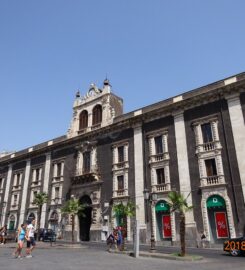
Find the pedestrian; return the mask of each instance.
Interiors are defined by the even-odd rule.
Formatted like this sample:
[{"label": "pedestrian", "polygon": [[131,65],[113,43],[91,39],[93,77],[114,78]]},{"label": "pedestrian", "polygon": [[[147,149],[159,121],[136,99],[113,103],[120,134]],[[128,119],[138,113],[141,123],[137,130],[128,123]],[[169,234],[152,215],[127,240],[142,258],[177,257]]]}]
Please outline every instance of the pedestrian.
[{"label": "pedestrian", "polygon": [[3,245],[6,244],[7,234],[7,225],[5,224],[0,230],[0,234],[2,238],[1,240],[1,244]]},{"label": "pedestrian", "polygon": [[122,240],[123,242],[122,235],[122,228],[119,226],[117,229],[117,236],[118,234],[117,242],[117,246],[121,252],[122,248]]},{"label": "pedestrian", "polygon": [[108,247],[107,251],[108,250],[109,253],[111,250],[112,246],[115,242],[115,238],[112,232],[111,232],[107,238],[106,242]]},{"label": "pedestrian", "polygon": [[118,250],[117,242],[118,238],[118,233],[116,228],[113,229],[114,242],[115,246],[115,250]]},{"label": "pedestrian", "polygon": [[206,237],[203,231],[201,234],[201,238],[200,236],[201,240],[201,247],[204,248],[206,247],[205,240],[206,242]]},{"label": "pedestrian", "polygon": [[35,227],[35,219],[33,219],[31,223],[27,226],[26,232],[26,236],[25,237],[27,241],[26,258],[31,258],[32,256],[32,252],[36,245],[36,244],[34,236],[35,229],[34,225]]},{"label": "pedestrian", "polygon": [[17,241],[17,246],[16,250],[13,255],[17,258],[22,258],[21,256],[21,252],[23,247],[26,233],[26,224],[21,224],[21,226],[18,230],[17,240],[18,242]]}]

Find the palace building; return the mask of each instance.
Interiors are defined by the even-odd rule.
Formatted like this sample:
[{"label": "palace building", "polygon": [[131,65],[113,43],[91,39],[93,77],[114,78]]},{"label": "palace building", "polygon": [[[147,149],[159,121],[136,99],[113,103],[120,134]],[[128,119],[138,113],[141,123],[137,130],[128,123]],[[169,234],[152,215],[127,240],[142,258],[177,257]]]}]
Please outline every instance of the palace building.
[{"label": "palace building", "polygon": [[[126,217],[127,239],[132,240],[135,221],[137,219],[140,227],[140,241],[149,242],[152,234],[157,242],[168,245],[179,241],[179,215],[171,211],[168,202],[168,191],[180,191],[193,207],[186,215],[186,237],[188,245],[195,245],[203,231],[209,244],[219,243],[229,237],[236,237],[244,234],[245,224],[245,92],[245,72],[225,79],[139,109],[128,113],[123,113],[123,100],[115,94],[108,80],[104,80],[102,88],[92,84],[84,97],[77,92],[73,107],[73,115],[69,130],[65,135],[20,151],[0,155],[0,225],[8,224],[8,230],[14,230],[27,219],[37,218],[38,210],[32,200],[37,192],[44,192],[48,194],[48,202],[44,204],[41,216],[41,228],[53,228],[61,239],[71,239],[71,227],[69,215],[62,215],[61,208],[69,198],[78,198],[80,202],[86,204],[85,217],[76,217],[76,239],[84,241],[105,241],[107,233],[122,221],[113,214],[113,205],[130,201],[136,205],[136,217]],[[144,190],[150,191],[150,201],[144,198]]]}]

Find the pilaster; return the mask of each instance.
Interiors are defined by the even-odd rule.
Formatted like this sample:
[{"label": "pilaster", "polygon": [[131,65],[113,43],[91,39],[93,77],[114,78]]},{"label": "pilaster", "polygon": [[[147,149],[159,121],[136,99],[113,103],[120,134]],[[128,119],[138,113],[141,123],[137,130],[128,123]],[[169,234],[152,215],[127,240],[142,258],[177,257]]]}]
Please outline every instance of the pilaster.
[{"label": "pilaster", "polygon": [[[26,207],[27,195],[29,182],[30,178],[31,161],[29,158],[26,163],[25,176],[23,185],[23,189],[21,205],[19,220],[19,227],[23,222],[24,224],[26,213]],[[36,173],[36,170],[33,171]],[[35,176],[36,178],[36,175]]]},{"label": "pilaster", "polygon": [[[184,116],[183,112],[178,112],[180,113],[174,115],[175,134],[176,136],[177,157],[178,163],[178,169],[179,175],[180,189],[181,195],[182,193],[185,198],[187,198],[188,205],[192,205],[192,198],[191,189],[190,176],[189,169],[188,156],[187,147],[186,134],[185,127]],[[190,210],[190,211],[186,213],[186,223],[187,227],[190,226],[195,226],[195,224],[193,210]]]},{"label": "pilaster", "polygon": [[234,141],[237,159],[240,176],[243,194],[244,202],[245,200],[245,159],[244,155],[245,151],[245,146],[244,142],[245,138],[245,129],[244,120],[240,99],[240,95],[239,93],[235,95],[226,96],[226,97],[228,104],[228,108],[230,116],[231,123]]},{"label": "pilaster", "polygon": [[11,200],[10,191],[10,186],[12,174],[12,164],[10,164],[9,167],[7,175],[6,184],[6,186],[4,198],[4,202],[6,202],[6,205],[4,209],[3,208],[2,218],[2,222],[1,227],[5,225],[6,219],[6,214],[9,203],[9,200]]},{"label": "pilaster", "polygon": [[[48,194],[48,190],[50,174],[51,164],[51,154],[50,152],[46,154],[46,159],[44,173],[43,189],[43,193],[44,192]],[[46,202],[43,206],[41,216],[41,220],[40,224],[41,228],[45,227],[46,216],[47,208],[47,204]]]},{"label": "pilaster", "polygon": [[134,152],[135,172],[135,202],[137,207],[136,210],[136,219],[137,221],[138,219],[140,228],[145,228],[145,206],[143,194],[144,188],[144,170],[143,149],[143,145],[142,126],[140,125],[134,127]]}]

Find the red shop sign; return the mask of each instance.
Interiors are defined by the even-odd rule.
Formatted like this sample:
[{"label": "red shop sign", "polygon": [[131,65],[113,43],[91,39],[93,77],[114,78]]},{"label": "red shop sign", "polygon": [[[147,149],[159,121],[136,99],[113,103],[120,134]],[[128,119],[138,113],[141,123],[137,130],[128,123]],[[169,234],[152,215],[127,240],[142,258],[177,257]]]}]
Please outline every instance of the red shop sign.
[{"label": "red shop sign", "polygon": [[171,233],[171,224],[170,215],[164,215],[162,216],[162,220],[163,236],[165,238],[171,238],[172,234]]},{"label": "red shop sign", "polygon": [[227,224],[226,213],[224,212],[215,212],[216,232],[217,230],[217,238],[225,238],[229,237],[228,228]]}]

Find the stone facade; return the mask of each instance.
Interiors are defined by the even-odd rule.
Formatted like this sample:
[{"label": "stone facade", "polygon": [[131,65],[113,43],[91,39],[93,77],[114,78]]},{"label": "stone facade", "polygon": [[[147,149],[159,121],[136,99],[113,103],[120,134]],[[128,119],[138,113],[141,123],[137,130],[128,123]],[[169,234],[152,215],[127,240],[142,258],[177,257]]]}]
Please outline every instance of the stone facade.
[{"label": "stone facade", "polygon": [[[0,217],[1,225],[7,224],[10,231],[14,230],[27,219],[37,217],[38,209],[33,203],[35,194],[42,191],[48,194],[49,200],[43,207],[41,215],[41,227],[53,228],[60,238],[69,239],[71,235],[70,217],[61,213],[61,207],[72,197],[78,198],[80,202],[86,204],[85,217],[76,217],[76,239],[85,241],[94,240],[105,240],[109,230],[122,222],[113,214],[113,205],[130,201],[136,205],[136,217],[126,218],[127,240],[132,240],[135,218],[140,222],[140,241],[149,243],[152,232],[156,240],[167,245],[179,241],[179,215],[169,211],[168,192],[176,190],[181,192],[193,208],[186,216],[186,244],[196,246],[203,231],[209,244],[218,243],[229,237],[235,237],[243,234],[245,226],[244,204],[245,192],[245,151],[243,142],[245,138],[245,74],[243,73],[232,77],[157,103],[124,115],[122,99],[113,94],[108,80],[104,81],[102,89],[93,84],[82,98],[78,91],[73,107],[73,115],[70,127],[66,135],[21,151],[0,156]],[[157,195],[157,201],[145,201],[143,194],[145,189]]]}]

